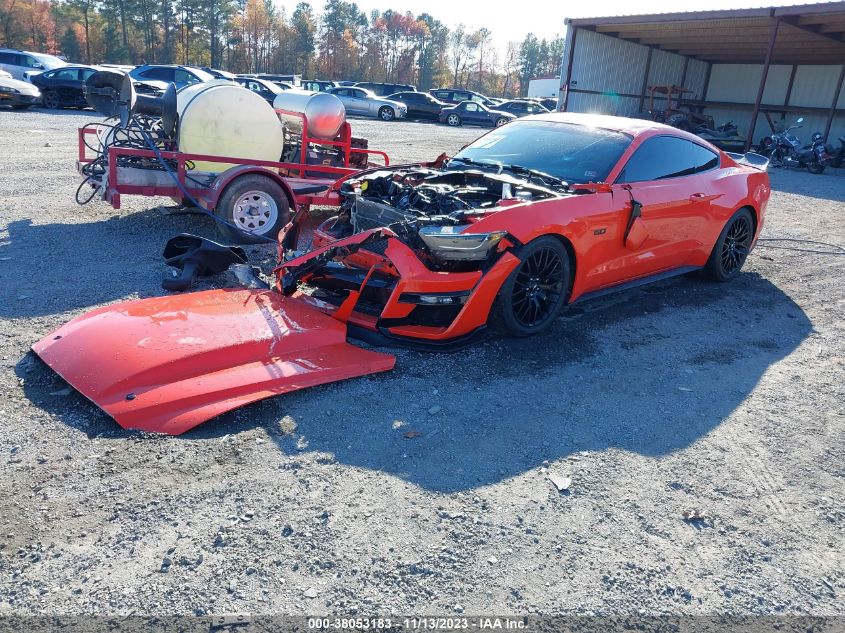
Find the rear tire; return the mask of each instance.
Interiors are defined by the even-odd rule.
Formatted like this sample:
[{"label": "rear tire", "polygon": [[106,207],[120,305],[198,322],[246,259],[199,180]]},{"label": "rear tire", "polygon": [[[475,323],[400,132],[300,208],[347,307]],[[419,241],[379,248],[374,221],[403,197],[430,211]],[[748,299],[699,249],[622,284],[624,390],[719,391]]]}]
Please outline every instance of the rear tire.
[{"label": "rear tire", "polygon": [[462,122],[461,117],[455,114],[448,115],[446,120],[447,124],[453,127],[461,126]]},{"label": "rear tire", "polygon": [[279,232],[290,220],[290,203],[284,190],[274,179],[258,174],[249,174],[237,178],[229,184],[216,205],[214,214],[229,224],[218,223],[219,230],[226,239],[239,243],[266,243],[268,238],[276,240]]},{"label": "rear tire", "polygon": [[822,174],[825,170],[825,165],[823,165],[817,161],[813,161],[807,165],[808,171],[813,174]]},{"label": "rear tire", "polygon": [[516,337],[525,337],[540,333],[551,326],[566,304],[570,295],[571,277],[569,258],[565,247],[557,238],[543,235],[524,246],[519,253],[521,263],[509,276],[503,284],[492,308],[489,321],[493,329]]},{"label": "rear tire", "polygon": [[738,275],[748,256],[753,238],[754,232],[754,226],[752,214],[748,209],[744,208],[739,210],[728,220],[714,246],[705,268],[706,275],[712,280],[720,282],[729,281]]}]

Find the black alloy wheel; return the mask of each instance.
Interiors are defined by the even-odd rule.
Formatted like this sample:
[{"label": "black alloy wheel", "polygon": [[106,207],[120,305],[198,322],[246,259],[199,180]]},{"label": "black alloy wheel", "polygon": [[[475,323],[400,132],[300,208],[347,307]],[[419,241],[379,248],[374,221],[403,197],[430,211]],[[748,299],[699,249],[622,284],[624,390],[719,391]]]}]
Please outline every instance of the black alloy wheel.
[{"label": "black alloy wheel", "polygon": [[503,284],[491,314],[492,324],[514,336],[529,336],[540,332],[550,326],[564,306],[569,296],[570,274],[569,258],[561,241],[551,236],[543,236],[526,245],[520,254],[522,261]]},{"label": "black alloy wheel", "polygon": [[60,103],[58,95],[55,91],[51,90],[46,90],[43,95],[43,103],[45,108],[50,109],[60,109]]},{"label": "black alloy wheel", "polygon": [[746,209],[740,209],[726,224],[716,243],[706,266],[706,271],[712,279],[719,281],[726,281],[732,279],[739,273],[749,254],[754,233],[751,213]]}]

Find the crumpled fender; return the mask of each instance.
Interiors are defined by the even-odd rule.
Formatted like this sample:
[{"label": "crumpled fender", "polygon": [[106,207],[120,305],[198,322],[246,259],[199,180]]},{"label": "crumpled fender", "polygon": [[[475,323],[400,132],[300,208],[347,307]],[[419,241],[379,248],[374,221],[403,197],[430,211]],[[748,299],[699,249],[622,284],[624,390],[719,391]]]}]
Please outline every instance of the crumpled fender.
[{"label": "crumpled fender", "polygon": [[346,326],[313,307],[270,290],[224,289],[144,299],[103,307],[72,320],[34,345],[32,350],[69,383],[126,428],[177,435],[221,413],[264,398],[320,384],[392,369],[396,358],[390,355],[362,349],[346,342]]}]

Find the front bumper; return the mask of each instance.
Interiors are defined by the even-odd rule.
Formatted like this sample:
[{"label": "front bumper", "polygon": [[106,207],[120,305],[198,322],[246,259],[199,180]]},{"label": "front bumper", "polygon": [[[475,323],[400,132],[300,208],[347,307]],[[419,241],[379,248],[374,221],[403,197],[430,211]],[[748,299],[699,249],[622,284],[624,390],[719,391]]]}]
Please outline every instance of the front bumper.
[{"label": "front bumper", "polygon": [[[429,347],[440,347],[468,342],[486,326],[492,306],[501,286],[520,261],[510,249],[500,252],[490,264],[470,272],[443,272],[429,270],[415,252],[386,228],[371,229],[337,241],[318,229],[314,232],[314,250],[279,266],[279,289],[291,293],[320,310],[346,321],[359,332],[369,332],[400,342],[414,342]],[[292,279],[321,291],[313,295],[296,289]]]},{"label": "front bumper", "polygon": [[0,92],[0,103],[11,105],[35,105],[41,101],[40,95],[29,95],[17,93],[12,93]]}]

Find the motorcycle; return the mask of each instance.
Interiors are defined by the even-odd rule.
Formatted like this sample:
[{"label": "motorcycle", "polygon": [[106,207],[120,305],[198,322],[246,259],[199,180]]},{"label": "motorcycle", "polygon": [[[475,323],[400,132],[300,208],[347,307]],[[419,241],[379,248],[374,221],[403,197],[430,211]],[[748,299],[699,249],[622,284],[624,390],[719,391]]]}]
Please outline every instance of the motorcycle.
[{"label": "motorcycle", "polygon": [[840,136],[838,140],[840,144],[838,150],[834,150],[832,146],[828,146],[828,153],[830,153],[832,157],[830,163],[831,166],[835,168],[841,168],[845,162],[845,136]]},{"label": "motorcycle", "polygon": [[829,153],[820,133],[816,132],[813,136],[810,144],[802,146],[801,141],[790,131],[802,127],[803,120],[802,116],[791,126],[782,131],[775,133],[763,141],[772,167],[785,167],[806,168],[810,173],[821,174],[833,158]]},{"label": "motorcycle", "polygon": [[745,138],[739,135],[737,127],[732,120],[715,128],[711,128],[702,124],[694,133],[715,146],[726,151],[743,152],[746,141]]}]

